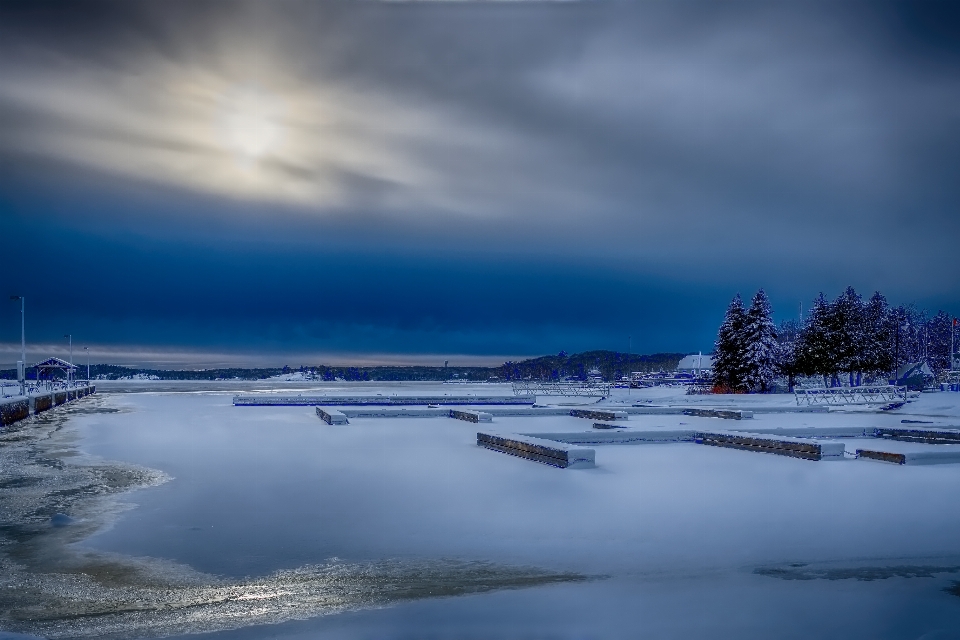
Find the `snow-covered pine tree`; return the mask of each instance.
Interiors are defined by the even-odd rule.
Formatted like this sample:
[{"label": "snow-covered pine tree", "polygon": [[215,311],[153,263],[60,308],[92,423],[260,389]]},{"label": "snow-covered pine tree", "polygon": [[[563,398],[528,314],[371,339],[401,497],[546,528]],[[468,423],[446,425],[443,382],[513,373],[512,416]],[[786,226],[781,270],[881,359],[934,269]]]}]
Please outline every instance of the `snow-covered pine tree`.
[{"label": "snow-covered pine tree", "polygon": [[941,310],[927,322],[926,333],[927,339],[926,360],[935,375],[938,376],[950,366],[950,358],[952,319],[947,313]]},{"label": "snow-covered pine tree", "polygon": [[777,338],[779,345],[777,359],[779,374],[788,378],[788,386],[791,392],[794,390],[795,378],[798,373],[796,357],[796,345],[802,326],[798,320],[789,319],[781,322],[777,330]]},{"label": "snow-covered pine tree", "polygon": [[747,390],[743,380],[744,370],[744,353],[743,332],[746,321],[746,314],[741,297],[737,294],[728,307],[716,341],[713,365],[714,385],[715,389],[722,392],[741,392]]},{"label": "snow-covered pine tree", "polygon": [[749,390],[764,393],[771,390],[778,372],[777,362],[779,347],[769,299],[762,288],[754,296],[751,306],[746,314],[746,321],[743,332],[745,347],[744,351],[745,383]]},{"label": "snow-covered pine tree", "polygon": [[875,292],[868,302],[864,306],[863,321],[864,329],[864,338],[863,351],[861,357],[863,371],[869,376],[875,377],[890,372],[893,367],[893,355],[889,347],[889,326],[888,318],[889,310],[886,298],[879,292]]},{"label": "snow-covered pine tree", "polygon": [[850,387],[855,385],[854,374],[860,380],[860,374],[864,369],[864,361],[866,338],[864,323],[864,307],[861,296],[850,286],[843,292],[831,306],[828,325],[831,329],[829,338],[835,370],[846,372],[849,376]]},{"label": "snow-covered pine tree", "polygon": [[835,372],[829,342],[829,331],[827,325],[827,317],[830,312],[830,306],[822,292],[815,301],[800,332],[795,347],[795,365],[798,372],[806,376],[819,375],[824,376],[824,384],[826,384],[826,376]]}]

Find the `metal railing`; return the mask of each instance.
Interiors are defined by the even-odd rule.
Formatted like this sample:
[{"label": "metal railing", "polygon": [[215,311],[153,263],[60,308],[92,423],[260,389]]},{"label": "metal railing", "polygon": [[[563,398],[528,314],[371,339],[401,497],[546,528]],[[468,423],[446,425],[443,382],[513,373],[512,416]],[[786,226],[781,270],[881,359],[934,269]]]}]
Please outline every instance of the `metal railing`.
[{"label": "metal railing", "polygon": [[[34,394],[40,394],[86,387],[90,386],[91,382],[87,380],[51,380],[31,381],[26,381],[25,390],[27,395]],[[0,381],[0,397],[5,397],[18,396],[22,395],[22,387],[19,381],[6,381]]]},{"label": "metal railing", "polygon": [[580,382],[525,381],[515,381],[512,386],[514,395],[576,396],[589,397],[606,397],[610,395],[612,387],[610,383]]},{"label": "metal railing", "polygon": [[822,404],[827,405],[872,404],[895,402],[905,402],[907,398],[907,390],[905,386],[884,385],[884,386],[840,387],[828,388],[795,388],[795,395],[798,406],[804,403],[808,405]]}]

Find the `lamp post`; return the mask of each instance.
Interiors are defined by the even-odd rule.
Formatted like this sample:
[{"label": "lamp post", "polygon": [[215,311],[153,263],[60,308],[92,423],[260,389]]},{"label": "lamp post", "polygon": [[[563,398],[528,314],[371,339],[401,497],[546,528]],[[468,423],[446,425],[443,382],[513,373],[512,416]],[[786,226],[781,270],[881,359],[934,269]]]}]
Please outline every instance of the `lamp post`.
[{"label": "lamp post", "polygon": [[86,379],[89,384],[90,376],[90,371],[89,348],[87,347],[83,347],[84,351],[86,352],[87,360],[87,374]]},{"label": "lamp post", "polygon": [[72,375],[72,334],[64,334],[64,337],[68,338],[69,344],[69,362],[71,366],[71,369],[68,369],[68,382],[71,381]]},{"label": "lamp post", "polygon": [[25,358],[25,296],[11,296],[11,300],[21,300],[21,361],[18,367],[18,377],[20,378],[21,388],[21,393],[25,396],[25,369],[26,365]]},{"label": "lamp post", "polygon": [[957,322],[957,318],[953,318],[951,324],[951,338],[950,359],[949,370],[952,372],[954,369],[954,340]]}]

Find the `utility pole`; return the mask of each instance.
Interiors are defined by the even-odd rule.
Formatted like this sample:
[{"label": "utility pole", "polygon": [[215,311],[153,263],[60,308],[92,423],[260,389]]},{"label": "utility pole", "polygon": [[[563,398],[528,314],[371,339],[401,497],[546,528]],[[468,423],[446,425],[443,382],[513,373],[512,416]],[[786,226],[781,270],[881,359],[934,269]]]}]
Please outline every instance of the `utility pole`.
[{"label": "utility pole", "polygon": [[89,384],[90,378],[90,361],[89,348],[87,347],[83,347],[84,351],[86,351],[87,359],[87,374],[86,379]]},{"label": "utility pole", "polygon": [[[72,366],[72,363],[72,334],[65,334],[64,337],[68,338],[69,344],[69,354],[70,352],[69,361]],[[72,377],[72,367],[68,371],[68,381],[70,381]]]},{"label": "utility pole", "polygon": [[25,353],[25,297],[21,295],[22,296],[11,296],[11,300],[21,300],[21,359],[18,365],[18,377],[21,384],[21,394],[26,396],[25,371],[26,366]]},{"label": "utility pole", "polygon": [[953,318],[951,324],[951,338],[950,361],[949,370],[952,372],[954,369],[954,341],[955,333],[957,322],[957,318]]}]

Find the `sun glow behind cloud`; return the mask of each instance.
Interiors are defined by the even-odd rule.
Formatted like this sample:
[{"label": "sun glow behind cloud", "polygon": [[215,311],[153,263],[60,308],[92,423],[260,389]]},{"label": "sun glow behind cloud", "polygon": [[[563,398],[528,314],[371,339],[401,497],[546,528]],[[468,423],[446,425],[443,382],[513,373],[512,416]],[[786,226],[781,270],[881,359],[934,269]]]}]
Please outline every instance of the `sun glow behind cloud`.
[{"label": "sun glow behind cloud", "polygon": [[223,100],[225,137],[228,146],[232,147],[248,158],[256,159],[268,152],[276,150],[283,141],[283,106],[281,101],[257,91],[248,90],[240,92],[234,97]]},{"label": "sun glow behind cloud", "polygon": [[[445,194],[440,174],[410,150],[419,147],[469,144],[470,133],[457,134],[458,127],[441,114],[404,103],[403,98],[311,79],[297,78],[276,65],[261,64],[257,78],[215,62],[199,66],[145,60],[118,72],[114,67],[73,69],[68,61],[37,76],[4,69],[19,78],[0,87],[0,100],[45,125],[21,131],[7,129],[0,138],[0,145],[23,154],[92,168],[111,174],[237,199],[294,204],[316,209],[367,204],[389,209],[443,208],[455,199]],[[460,210],[470,211],[470,204],[461,202]]]}]

